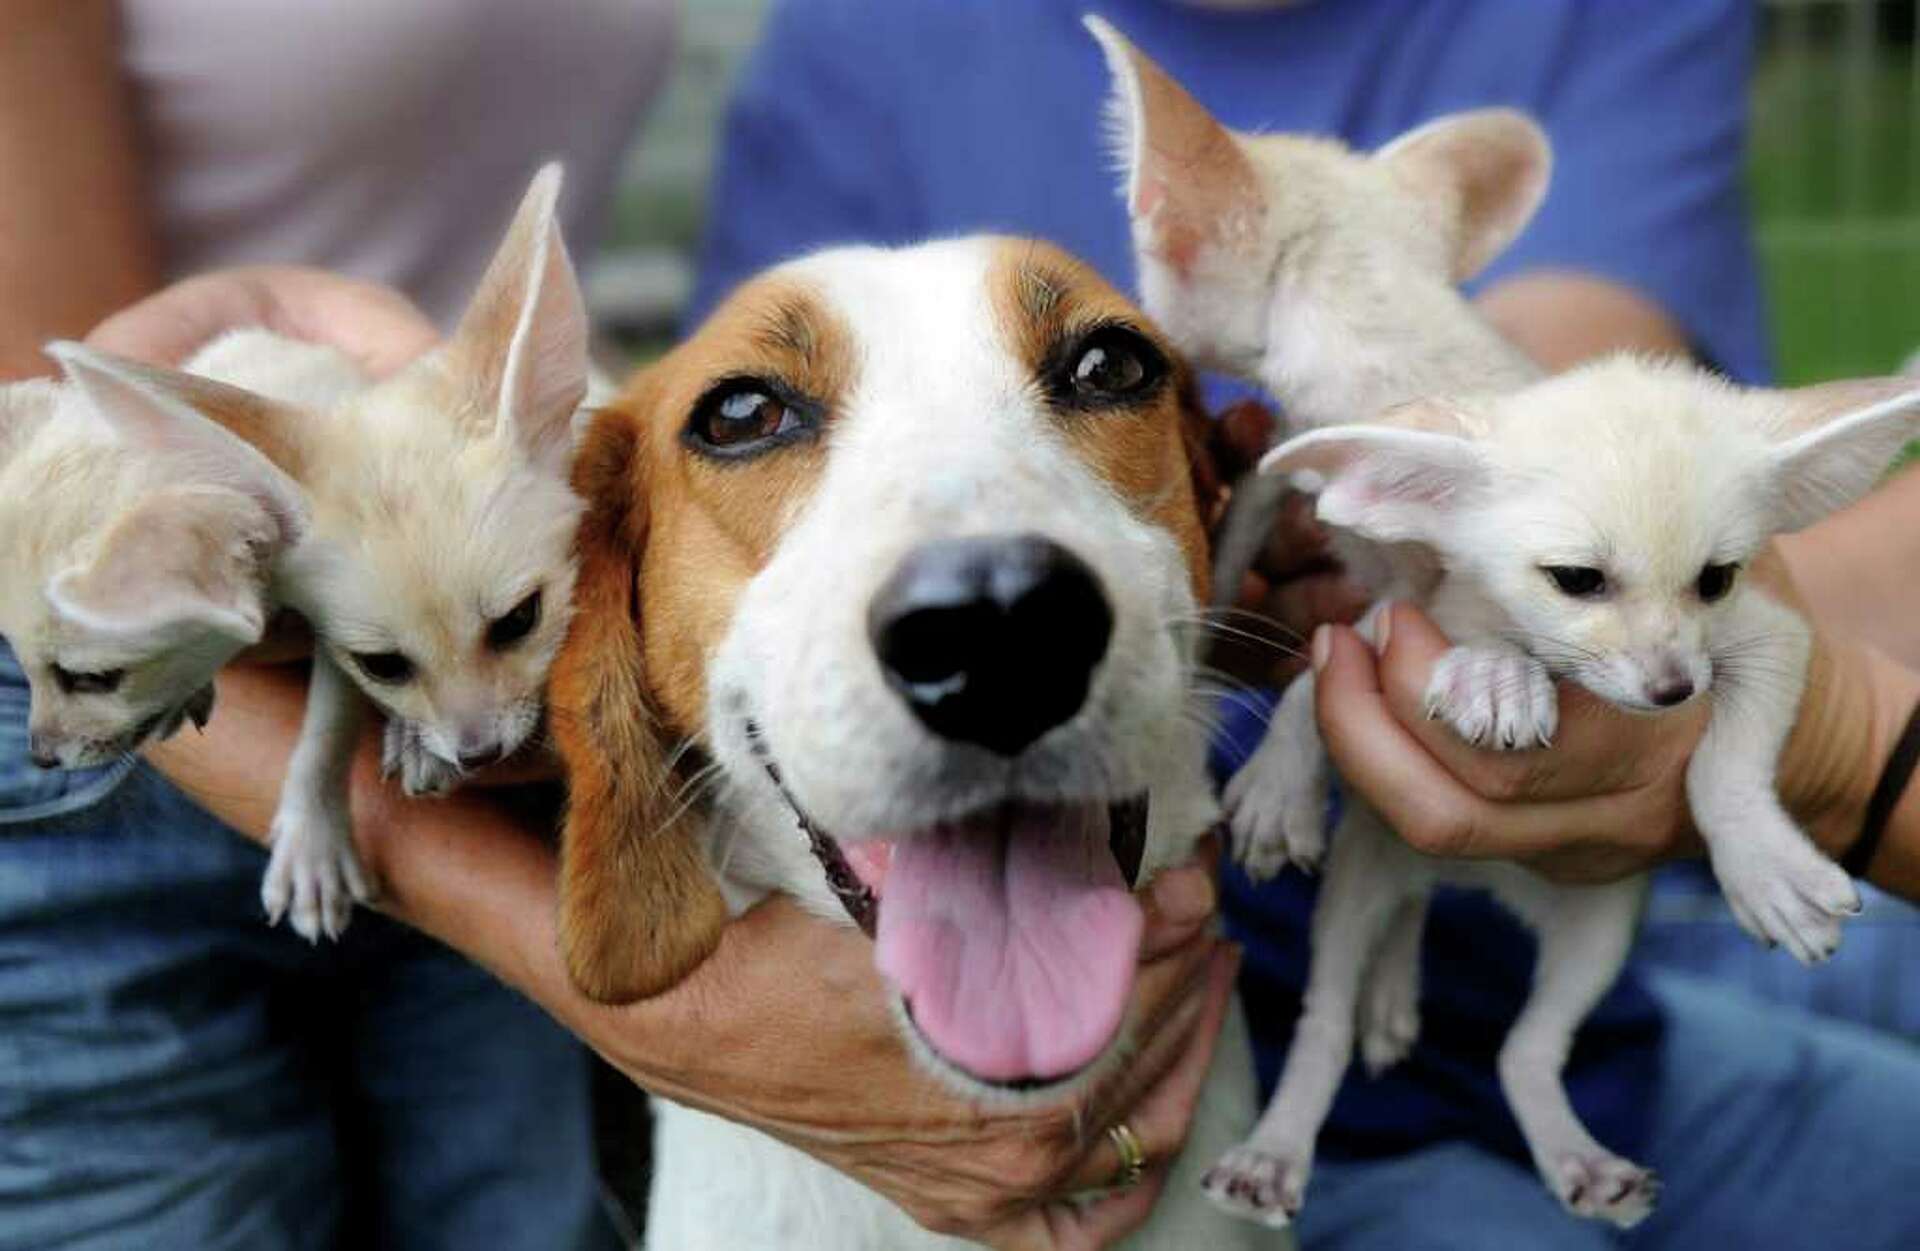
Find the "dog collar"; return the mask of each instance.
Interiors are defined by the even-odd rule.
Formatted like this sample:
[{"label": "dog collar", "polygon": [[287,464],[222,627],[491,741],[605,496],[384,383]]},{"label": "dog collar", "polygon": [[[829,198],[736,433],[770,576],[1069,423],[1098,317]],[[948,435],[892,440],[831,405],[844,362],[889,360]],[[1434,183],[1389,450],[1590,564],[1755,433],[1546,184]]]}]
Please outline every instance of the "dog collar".
[{"label": "dog collar", "polygon": [[856,926],[870,938],[874,937],[877,919],[878,899],[851,868],[837,842],[817,827],[786,786],[777,766],[765,746],[756,723],[748,722],[747,733],[755,754],[775,787],[794,815],[799,828],[807,838],[810,851],[820,864],[829,888],[839,900]]}]

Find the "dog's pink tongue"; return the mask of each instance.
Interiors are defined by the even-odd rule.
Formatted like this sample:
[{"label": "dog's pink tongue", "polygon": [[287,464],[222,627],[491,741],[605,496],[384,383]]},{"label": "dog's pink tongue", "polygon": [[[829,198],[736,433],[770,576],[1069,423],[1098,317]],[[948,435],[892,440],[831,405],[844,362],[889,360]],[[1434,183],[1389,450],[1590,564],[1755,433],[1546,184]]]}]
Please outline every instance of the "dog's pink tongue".
[{"label": "dog's pink tongue", "polygon": [[983,1080],[1045,1079],[1070,1075],[1094,1060],[1119,1030],[1130,992],[1144,919],[1109,848],[1105,807],[1096,812],[1029,812],[935,831],[894,843],[876,934],[878,965],[904,996],[921,1035],[949,1062]]}]

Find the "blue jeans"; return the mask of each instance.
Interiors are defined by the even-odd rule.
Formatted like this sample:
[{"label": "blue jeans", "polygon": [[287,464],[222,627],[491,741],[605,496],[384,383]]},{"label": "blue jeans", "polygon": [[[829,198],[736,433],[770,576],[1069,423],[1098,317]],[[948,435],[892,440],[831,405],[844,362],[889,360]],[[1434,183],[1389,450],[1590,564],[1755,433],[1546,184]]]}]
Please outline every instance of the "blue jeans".
[{"label": "blue jeans", "polygon": [[1920,1245],[1920,1048],[1884,1034],[1802,1015],[1683,974],[1665,972],[1647,979],[1669,1018],[1650,1139],[1641,1162],[1656,1168],[1665,1184],[1660,1206],[1644,1224],[1626,1234],[1566,1216],[1528,1166],[1460,1143],[1444,1144],[1385,1160],[1317,1162],[1299,1225],[1304,1251],[1604,1251],[1609,1248],[1685,1251],[1701,1248],[1784,1251],[1843,1246],[1852,1251],[1907,1251]]},{"label": "blue jeans", "polygon": [[83,774],[40,773],[25,761],[25,690],[10,654],[0,646],[0,1250],[171,1251],[321,1249],[335,1246],[530,1251],[611,1246],[594,1170],[586,1051],[541,1012],[465,960],[403,927],[361,910],[342,944],[315,948],[264,924],[257,893],[265,855],[190,803],[149,768],[129,761]]},{"label": "blue jeans", "polygon": [[1779,950],[1765,950],[1739,929],[1704,862],[1670,865],[1657,875],[1634,959],[1742,988],[1767,999],[1821,1015],[1885,1030],[1920,1044],[1920,908],[1861,884],[1863,914],[1846,922],[1839,952],[1822,966],[1805,968]]}]

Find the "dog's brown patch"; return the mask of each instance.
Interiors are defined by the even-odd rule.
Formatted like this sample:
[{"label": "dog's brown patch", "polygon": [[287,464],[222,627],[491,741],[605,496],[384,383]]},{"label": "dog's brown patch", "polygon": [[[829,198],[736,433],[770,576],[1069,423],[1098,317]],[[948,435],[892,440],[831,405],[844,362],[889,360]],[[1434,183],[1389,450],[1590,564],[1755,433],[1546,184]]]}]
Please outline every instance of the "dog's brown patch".
[{"label": "dog's brown patch", "polygon": [[1015,354],[1035,377],[1071,341],[1098,326],[1123,325],[1151,341],[1172,366],[1172,375],[1147,407],[1064,416],[1061,427],[1078,453],[1141,515],[1151,518],[1175,536],[1194,575],[1194,590],[1200,602],[1206,602],[1206,538],[1193,470],[1205,441],[1205,420],[1190,371],[1168,341],[1140,310],[1084,263],[1047,243],[1008,240],[1000,249],[989,277],[991,299],[1002,332]]},{"label": "dog's brown patch", "polygon": [[678,797],[683,780],[666,768],[672,743],[705,728],[705,667],[748,580],[770,559],[791,513],[805,499],[825,460],[820,444],[787,447],[779,454],[720,464],[685,448],[681,436],[694,406],[715,384],[746,376],[771,378],[833,413],[853,377],[852,343],[845,329],[805,287],[776,278],[751,284],[722,306],[695,337],[636,378],[616,403],[596,416],[576,461],[575,487],[589,503],[580,533],[581,567],[574,625],[555,665],[550,697],[555,733],[569,775],[570,805],[563,837],[560,932],[569,972],[585,993],[601,1001],[624,1001],[659,993],[689,974],[715,946],[728,914],[697,843],[700,812]]}]

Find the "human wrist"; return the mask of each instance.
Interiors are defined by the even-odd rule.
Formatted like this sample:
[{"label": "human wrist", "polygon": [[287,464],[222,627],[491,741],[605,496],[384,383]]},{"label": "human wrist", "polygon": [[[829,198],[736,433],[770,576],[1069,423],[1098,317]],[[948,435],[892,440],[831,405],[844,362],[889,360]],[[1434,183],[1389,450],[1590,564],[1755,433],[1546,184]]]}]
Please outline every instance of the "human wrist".
[{"label": "human wrist", "polygon": [[1779,784],[1782,802],[1798,817],[1823,853],[1838,859],[1860,835],[1866,810],[1887,759],[1920,694],[1920,675],[1866,646],[1837,643],[1824,635],[1816,636],[1799,714],[1780,761]]}]

